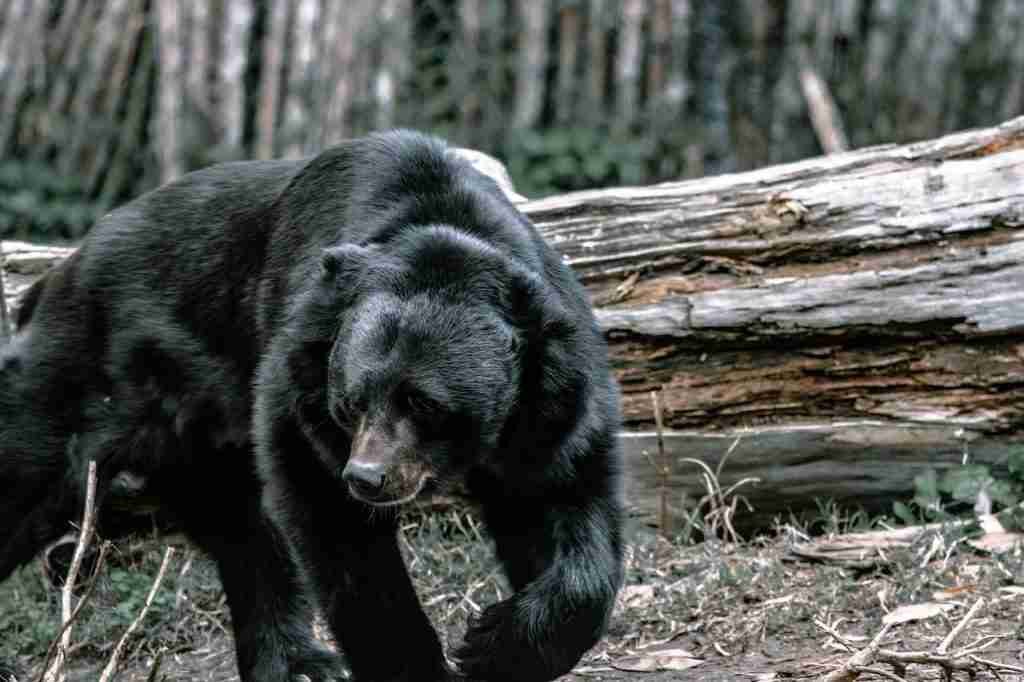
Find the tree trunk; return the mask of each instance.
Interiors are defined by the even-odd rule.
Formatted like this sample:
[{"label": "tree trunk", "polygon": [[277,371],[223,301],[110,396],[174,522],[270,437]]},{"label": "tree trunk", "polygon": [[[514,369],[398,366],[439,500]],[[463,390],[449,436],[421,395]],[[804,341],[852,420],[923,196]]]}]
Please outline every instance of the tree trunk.
[{"label": "tree trunk", "polygon": [[396,126],[398,103],[401,89],[408,76],[410,59],[409,48],[412,38],[408,35],[410,28],[410,8],[408,0],[384,0],[381,4],[376,18],[381,38],[379,67],[375,75],[374,94],[376,101],[376,112],[375,127],[379,130]]},{"label": "tree trunk", "polygon": [[548,0],[535,0],[529,3],[522,3],[519,7],[519,13],[522,24],[518,54],[519,61],[515,81],[516,95],[511,124],[514,128],[525,129],[534,127],[539,121],[544,103],[545,85],[544,73],[548,58],[548,25],[550,10]]},{"label": "tree trunk", "polygon": [[672,54],[672,0],[654,0],[649,12],[651,44],[646,76],[646,92],[649,103],[654,103],[664,90]]},{"label": "tree trunk", "polygon": [[158,68],[159,78],[157,117],[154,123],[158,132],[154,137],[157,141],[156,149],[159,159],[160,179],[163,184],[180,176],[183,172],[181,131],[182,109],[185,92],[183,70],[180,6],[176,3],[159,2],[155,4],[157,23]]},{"label": "tree trunk", "polygon": [[[703,494],[703,482],[691,457],[717,467],[738,437],[740,441],[721,468],[723,486],[754,475],[761,483],[740,488],[756,509],[737,518],[739,527],[763,526],[774,514],[811,509],[821,496],[879,511],[913,490],[913,477],[925,468],[958,466],[964,458],[1003,467],[1010,447],[1024,434],[1024,116],[994,128],[976,130],[910,145],[876,147],[742,173],[647,187],[578,192],[519,204],[574,269],[592,296],[622,390],[630,501],[643,520],[655,520],[660,503],[651,391],[660,391],[666,434],[670,512]],[[54,258],[36,247],[6,244],[10,282],[17,290]]]},{"label": "tree trunk", "polygon": [[277,78],[277,96],[275,118],[276,133],[271,157],[279,157],[283,155],[289,137],[292,137],[292,132],[287,125],[286,117],[287,107],[294,81],[292,79],[293,72],[292,65],[297,60],[296,41],[297,25],[300,0],[287,0],[282,20],[283,24],[281,42],[281,62],[278,69]]},{"label": "tree trunk", "polygon": [[269,24],[262,46],[262,63],[258,110],[256,120],[256,143],[255,158],[268,159],[273,158],[275,151],[275,134],[278,130],[279,118],[279,101],[282,96],[282,74],[285,63],[284,58],[285,43],[287,39],[288,15],[291,11],[292,0],[277,0],[268,8],[267,17]]},{"label": "tree trunk", "polygon": [[134,173],[139,171],[133,160],[141,156],[140,149],[146,148],[149,142],[149,130],[157,97],[155,83],[157,79],[155,2],[148,0],[134,5],[143,18],[134,39],[137,44],[131,55],[132,59],[126,80],[123,100],[119,106],[123,106],[123,115],[118,124],[117,133],[102,164],[96,165],[89,179],[89,195],[98,197],[100,206],[111,207],[124,200],[135,185]]},{"label": "tree trunk", "polygon": [[223,144],[230,130],[225,91],[229,91],[231,85],[225,64],[229,42],[226,36],[229,28],[228,20],[229,16],[225,9],[224,0],[211,0],[207,5],[209,16],[206,26],[206,39],[205,52],[207,61],[204,69],[203,80],[204,103],[207,108],[207,119],[209,121],[212,144]]},{"label": "tree trunk", "polygon": [[576,118],[576,105],[579,94],[578,86],[580,75],[578,67],[579,61],[582,15],[578,3],[563,3],[558,10],[558,48],[555,117],[560,125],[570,125]]},{"label": "tree trunk", "polygon": [[797,59],[801,88],[806,102],[811,123],[824,153],[829,154],[845,151],[849,148],[845,131],[840,116],[839,110],[824,80],[814,67],[808,50],[802,46],[797,48]]},{"label": "tree trunk", "polygon": [[[124,111],[118,104],[129,88],[128,76],[133,54],[138,44],[137,35],[141,28],[143,13],[125,0],[116,0],[106,5],[98,22],[95,38],[87,44],[90,66],[83,75],[70,103],[69,121],[85,122],[96,109],[106,112],[108,116],[116,117]],[[78,125],[64,138],[58,156],[58,166],[62,173],[70,175],[80,168],[84,178],[90,178],[106,163],[111,142],[117,131],[96,131],[92,125]]]},{"label": "tree trunk", "polygon": [[321,115],[324,121],[323,144],[334,144],[352,135],[352,115],[360,93],[360,75],[357,67],[360,47],[357,43],[365,33],[371,15],[368,3],[363,0],[329,5],[333,11],[328,14],[330,24],[327,49],[333,68],[329,75],[328,99]]},{"label": "tree trunk", "polygon": [[[72,0],[62,5],[59,17],[45,36],[46,77],[44,90],[37,95],[38,106],[44,107],[47,113],[42,119],[41,143],[36,143],[28,156],[37,162],[46,160],[59,150],[60,128],[65,124],[69,114],[69,103],[87,70],[82,67],[88,63],[87,54],[96,56],[95,42],[104,38],[96,31],[98,14],[103,10],[94,8],[85,8],[80,0]],[[96,58],[102,59],[102,51]]]},{"label": "tree trunk", "polygon": [[243,73],[243,97],[241,127],[241,146],[247,157],[251,158],[256,156],[259,105],[261,97],[261,86],[263,82],[264,62],[262,58],[268,36],[268,25],[271,13],[271,0],[252,0],[252,13],[246,37],[245,58],[245,65]]},{"label": "tree trunk", "polygon": [[7,20],[10,26],[4,39],[13,43],[14,49],[5,44],[0,54],[12,54],[12,64],[3,65],[8,85],[0,93],[0,158],[6,157],[9,151],[15,147],[20,115],[26,96],[32,89],[38,79],[32,77],[33,71],[46,61],[41,54],[42,46],[40,41],[22,40],[24,36],[45,36],[46,3],[20,3],[20,15],[16,15]]},{"label": "tree trunk", "polygon": [[616,113],[613,124],[616,129],[627,132],[639,119],[639,105],[642,70],[642,36],[644,20],[647,10],[644,0],[625,0],[621,5],[621,16],[618,35],[619,41],[615,64],[616,68],[615,79]]},{"label": "tree trunk", "polygon": [[587,20],[587,33],[586,38],[588,67],[587,72],[587,85],[585,107],[585,118],[591,121],[603,119],[606,100],[609,40],[607,26],[609,22],[606,15],[611,11],[606,0],[589,0],[589,8]]}]

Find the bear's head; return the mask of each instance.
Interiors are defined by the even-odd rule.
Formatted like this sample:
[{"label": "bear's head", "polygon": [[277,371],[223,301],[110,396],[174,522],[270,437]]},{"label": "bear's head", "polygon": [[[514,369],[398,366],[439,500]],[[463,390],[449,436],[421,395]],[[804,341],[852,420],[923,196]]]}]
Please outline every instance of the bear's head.
[{"label": "bear's head", "polygon": [[427,226],[409,230],[384,244],[344,245],[324,251],[321,280],[344,303],[328,363],[326,400],[331,418],[350,434],[351,448],[342,474],[353,496],[375,506],[397,505],[410,500],[426,489],[442,489],[462,479],[475,467],[502,467],[504,442],[523,443],[523,431],[534,442],[557,437],[557,431],[575,419],[585,382],[582,372],[568,371],[574,328],[556,296],[540,276],[483,241],[447,226]]}]

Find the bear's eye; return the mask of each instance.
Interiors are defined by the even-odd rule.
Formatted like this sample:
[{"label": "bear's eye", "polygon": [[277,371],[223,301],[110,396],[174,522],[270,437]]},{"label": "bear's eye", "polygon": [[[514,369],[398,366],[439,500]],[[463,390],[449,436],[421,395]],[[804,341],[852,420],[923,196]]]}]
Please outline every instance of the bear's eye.
[{"label": "bear's eye", "polygon": [[413,390],[407,390],[404,395],[404,401],[405,405],[410,412],[415,415],[425,417],[438,417],[443,415],[445,411],[443,406],[433,399],[419,391]]},{"label": "bear's eye", "polygon": [[353,421],[365,412],[365,405],[362,401],[348,397],[345,397],[335,403],[333,412],[336,419],[341,422],[349,421]]}]

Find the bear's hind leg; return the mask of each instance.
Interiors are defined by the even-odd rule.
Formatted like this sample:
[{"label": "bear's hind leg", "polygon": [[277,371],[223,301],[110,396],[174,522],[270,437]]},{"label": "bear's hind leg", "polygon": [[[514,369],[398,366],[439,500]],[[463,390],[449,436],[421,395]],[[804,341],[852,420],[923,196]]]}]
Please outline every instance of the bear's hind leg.
[{"label": "bear's hind leg", "polygon": [[342,656],[316,641],[312,628],[312,609],[304,598],[300,580],[280,538],[266,520],[260,505],[260,484],[246,463],[251,462],[251,453],[241,447],[204,452],[195,460],[204,462],[203,469],[172,483],[169,477],[160,478],[160,483],[172,485],[187,495],[164,493],[164,499],[172,500],[174,516],[179,519],[186,534],[216,562],[231,614],[240,677],[243,682],[272,682],[300,680],[302,674],[312,682],[340,682],[350,677]]},{"label": "bear's hind leg", "polygon": [[68,531],[74,514],[76,492],[69,481],[67,447],[74,447],[58,431],[57,420],[33,409],[32,396],[21,390],[17,365],[0,354],[0,582],[16,569],[32,560],[42,549]]}]

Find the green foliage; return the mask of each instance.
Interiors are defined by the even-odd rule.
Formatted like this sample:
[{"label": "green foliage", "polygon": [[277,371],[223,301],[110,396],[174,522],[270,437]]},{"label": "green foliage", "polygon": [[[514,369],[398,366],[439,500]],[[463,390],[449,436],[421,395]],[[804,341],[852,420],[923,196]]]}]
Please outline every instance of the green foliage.
[{"label": "green foliage", "polygon": [[[115,627],[127,627],[142,609],[153,582],[153,576],[148,573],[130,569],[116,568],[109,571],[108,584],[114,603],[111,615]],[[174,595],[164,585],[156,594],[147,615],[147,619],[160,620],[169,615],[174,606]]]},{"label": "green foliage", "polygon": [[102,213],[102,207],[88,197],[82,181],[77,177],[61,174],[51,166],[43,162],[26,160],[10,160],[0,163],[0,237],[43,238],[51,241],[61,239],[75,239],[83,235]]},{"label": "green foliage", "polygon": [[817,509],[815,515],[809,518],[807,528],[813,534],[839,535],[848,533],[865,532],[870,530],[875,526],[874,521],[864,509],[851,509],[830,498],[816,498],[814,502]]},{"label": "green foliage", "polygon": [[[141,611],[154,579],[158,560],[162,558],[159,551],[147,551],[138,556],[116,555],[101,570],[98,583],[75,623],[73,641],[87,649],[89,654],[105,651],[109,644],[117,640]],[[37,564],[33,563],[18,571],[0,586],[0,661],[13,659],[18,656],[42,656],[59,631],[60,589],[50,584]],[[146,628],[155,628],[186,615],[175,610],[175,593],[180,581],[173,573],[169,573],[156,594],[147,614],[144,628],[139,629],[142,637]],[[188,584],[194,597],[207,602],[206,592],[213,592],[208,601],[215,605],[220,593],[216,577],[213,573],[209,576],[198,576]],[[90,577],[80,575],[77,596],[82,597]],[[202,589],[192,583],[203,580]]]},{"label": "green foliage", "polygon": [[38,655],[45,651],[58,632],[58,622],[55,615],[58,611],[59,592],[52,588],[35,567],[29,567],[18,571],[0,586],[0,660],[10,660],[19,655],[32,654]]},{"label": "green foliage", "polygon": [[528,196],[536,197],[561,192],[616,185],[639,185],[649,180],[649,168],[657,153],[652,139],[626,134],[613,134],[598,128],[575,128],[555,128],[544,130],[526,130],[509,135],[503,154],[510,174],[518,191]]},{"label": "green foliage", "polygon": [[929,468],[914,478],[915,495],[909,504],[898,502],[894,503],[894,514],[907,524],[917,524],[920,520],[931,521],[943,521],[974,508],[980,499],[986,499],[993,511],[1010,510],[1011,525],[1023,527],[1024,515],[1017,506],[1024,498],[1024,447],[1012,450],[1008,456],[1006,477],[1001,477],[986,464],[969,464],[949,469],[939,473],[934,469]]}]

